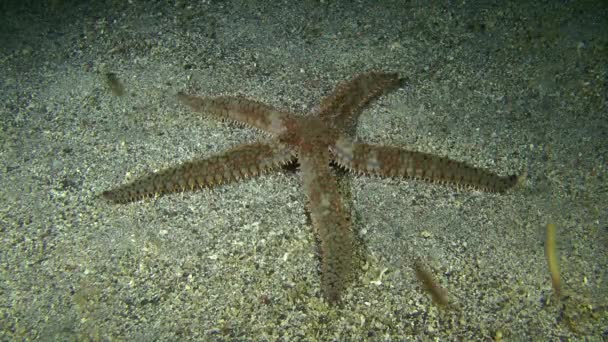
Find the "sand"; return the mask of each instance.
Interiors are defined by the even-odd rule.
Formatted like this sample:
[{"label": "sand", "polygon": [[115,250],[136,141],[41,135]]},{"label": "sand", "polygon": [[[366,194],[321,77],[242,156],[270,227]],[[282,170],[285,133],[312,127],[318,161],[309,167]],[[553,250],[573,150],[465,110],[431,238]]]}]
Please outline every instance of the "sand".
[{"label": "sand", "polygon": [[[536,340],[600,340],[608,335],[608,75],[608,5],[599,1],[526,3],[489,5],[485,2],[369,1],[137,1],[54,1],[5,2],[0,9],[0,235],[0,340],[142,340],[269,341]],[[174,98],[179,91],[200,95],[239,94],[305,115],[312,115],[321,98],[339,82],[371,69],[400,72],[406,84],[365,108],[358,127],[358,139],[437,154],[504,174],[526,174],[522,184],[505,194],[493,194],[404,179],[390,180],[342,174],[343,190],[365,261],[355,282],[345,291],[341,305],[331,306],[322,301],[318,249],[297,170],[284,170],[241,183],[190,193],[180,193],[125,205],[111,205],[98,196],[102,191],[144,174],[194,158],[214,155],[235,145],[268,138],[254,130],[219,122],[190,111]],[[555,297],[544,249],[546,225],[554,223],[562,291]],[[448,295],[448,307],[437,306],[414,273],[414,260],[422,260]]]}]

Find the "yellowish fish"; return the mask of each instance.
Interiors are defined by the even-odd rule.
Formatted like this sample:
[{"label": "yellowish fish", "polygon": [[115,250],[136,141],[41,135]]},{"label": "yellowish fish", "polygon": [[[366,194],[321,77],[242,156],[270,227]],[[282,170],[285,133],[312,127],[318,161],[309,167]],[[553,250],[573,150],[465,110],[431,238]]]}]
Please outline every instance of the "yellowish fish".
[{"label": "yellowish fish", "polygon": [[560,275],[557,255],[556,254],[556,241],[555,243],[556,228],[555,224],[549,223],[547,226],[546,236],[545,251],[550,272],[552,281],[553,290],[556,296],[559,297],[560,289]]},{"label": "yellowish fish", "polygon": [[423,284],[423,288],[430,293],[432,298],[433,302],[439,305],[444,306],[448,304],[448,299],[447,292],[443,287],[439,286],[435,278],[425,267],[419,260],[414,263],[414,269],[417,277],[419,281]]}]

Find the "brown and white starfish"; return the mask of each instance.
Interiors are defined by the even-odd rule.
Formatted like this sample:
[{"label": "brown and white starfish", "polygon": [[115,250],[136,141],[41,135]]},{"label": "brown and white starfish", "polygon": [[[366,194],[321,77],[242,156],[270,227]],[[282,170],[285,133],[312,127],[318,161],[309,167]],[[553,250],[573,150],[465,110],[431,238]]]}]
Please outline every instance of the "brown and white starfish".
[{"label": "brown and white starfish", "polygon": [[245,124],[270,133],[274,139],[238,146],[222,154],[204,159],[196,159],[143,177],[132,182],[104,192],[103,196],[112,202],[125,203],[163,194],[216,186],[257,176],[298,160],[304,189],[306,193],[313,226],[320,242],[322,268],[322,289],[325,299],[331,303],[337,302],[346,286],[353,279],[355,239],[348,213],[345,209],[338,187],[337,179],[330,166],[331,162],[355,173],[385,177],[403,177],[420,179],[433,182],[447,183],[494,192],[503,192],[517,183],[517,175],[503,176],[459,162],[425,153],[410,151],[401,148],[355,142],[353,135],[361,109],[373,99],[385,92],[399,86],[401,81],[396,73],[367,72],[339,85],[333,92],[323,99],[317,114],[302,116],[276,109],[262,103],[238,97],[226,96],[202,98],[180,93],[177,98],[196,111]]}]

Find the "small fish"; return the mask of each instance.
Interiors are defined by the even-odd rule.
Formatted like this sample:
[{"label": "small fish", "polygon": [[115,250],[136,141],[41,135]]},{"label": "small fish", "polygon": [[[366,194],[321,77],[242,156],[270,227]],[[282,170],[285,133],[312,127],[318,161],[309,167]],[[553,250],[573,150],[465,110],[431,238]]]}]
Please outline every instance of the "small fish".
[{"label": "small fish", "polygon": [[556,241],[555,243],[556,228],[555,224],[551,223],[547,225],[546,236],[545,251],[549,268],[551,275],[553,290],[556,296],[559,297],[560,289],[560,275],[557,255],[556,254]]},{"label": "small fish", "polygon": [[416,275],[418,279],[423,285],[424,289],[431,294],[431,297],[434,303],[443,306],[447,306],[448,302],[447,290],[439,286],[435,278],[426,268],[421,261],[417,260],[414,264],[414,268]]},{"label": "small fish", "polygon": [[104,75],[107,83],[113,95],[118,96],[123,96],[125,92],[124,86],[123,85],[118,78],[118,77],[115,73],[109,72]]}]

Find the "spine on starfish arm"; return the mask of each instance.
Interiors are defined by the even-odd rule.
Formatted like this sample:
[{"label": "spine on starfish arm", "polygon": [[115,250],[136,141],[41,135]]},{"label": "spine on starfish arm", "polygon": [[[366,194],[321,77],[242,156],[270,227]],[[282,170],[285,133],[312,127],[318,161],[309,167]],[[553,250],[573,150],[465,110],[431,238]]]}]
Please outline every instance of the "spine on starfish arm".
[{"label": "spine on starfish arm", "polygon": [[279,144],[255,143],[237,147],[223,154],[204,159],[190,161],[175,167],[170,168],[148,175],[116,188],[103,192],[102,196],[113,203],[125,203],[140,200],[148,197],[161,195],[173,192],[180,192],[205,187],[212,187],[218,185],[256,176],[292,161],[294,157],[293,151]]},{"label": "spine on starfish arm", "polygon": [[503,192],[517,184],[519,179],[517,175],[501,176],[484,169],[474,167],[464,163],[420,152],[410,151],[395,147],[378,146],[353,142],[342,136],[331,149],[338,164],[345,168],[358,173],[373,174],[384,177],[406,177],[424,180],[429,182],[452,183],[459,187],[468,187],[491,192]]},{"label": "spine on starfish arm", "polygon": [[181,92],[177,96],[180,101],[196,112],[207,113],[222,119],[226,119],[245,124],[276,135],[282,134],[286,132],[285,120],[288,118],[289,114],[262,103],[255,101],[239,97],[225,96],[204,98],[188,95]]}]

